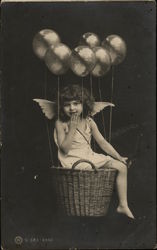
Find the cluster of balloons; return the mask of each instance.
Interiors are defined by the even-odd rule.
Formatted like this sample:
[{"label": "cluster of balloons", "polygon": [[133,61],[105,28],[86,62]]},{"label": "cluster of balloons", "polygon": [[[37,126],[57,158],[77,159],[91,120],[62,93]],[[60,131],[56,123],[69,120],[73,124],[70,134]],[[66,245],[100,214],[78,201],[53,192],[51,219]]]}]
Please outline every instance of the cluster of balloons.
[{"label": "cluster of balloons", "polygon": [[68,70],[69,66],[73,72],[80,77],[86,77],[90,72],[93,76],[98,77],[104,76],[110,69],[112,65],[117,65],[121,63],[124,59],[126,55],[126,50],[127,50],[125,42],[120,36],[116,35],[110,35],[101,42],[99,38],[96,34],[89,32],[83,34],[79,42],[79,46],[72,50],[66,45],[62,43],[58,34],[54,31],[50,29],[45,29],[38,32],[35,36],[33,40],[33,48],[34,52],[40,59],[44,60],[47,66],[52,73],[56,75],[62,75]]}]

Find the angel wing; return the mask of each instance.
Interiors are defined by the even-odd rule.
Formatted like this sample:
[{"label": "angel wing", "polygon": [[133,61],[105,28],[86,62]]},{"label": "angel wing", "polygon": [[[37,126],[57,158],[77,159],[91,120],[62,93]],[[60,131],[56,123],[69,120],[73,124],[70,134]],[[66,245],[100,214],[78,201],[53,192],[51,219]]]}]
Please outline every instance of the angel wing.
[{"label": "angel wing", "polygon": [[52,119],[54,117],[55,113],[55,102],[52,102],[48,100],[44,99],[33,99],[33,101],[34,101],[41,107],[42,111],[48,119]]},{"label": "angel wing", "polygon": [[115,105],[109,102],[95,102],[94,104],[93,111],[91,115],[93,116],[97,113],[104,109],[105,108],[109,106],[112,107],[116,106]]}]

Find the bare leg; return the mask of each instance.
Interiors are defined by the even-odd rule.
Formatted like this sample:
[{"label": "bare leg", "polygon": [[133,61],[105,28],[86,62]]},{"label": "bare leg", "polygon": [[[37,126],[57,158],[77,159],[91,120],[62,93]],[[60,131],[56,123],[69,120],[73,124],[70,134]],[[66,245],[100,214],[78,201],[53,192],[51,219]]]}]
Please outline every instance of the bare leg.
[{"label": "bare leg", "polygon": [[127,197],[127,166],[122,163],[116,160],[113,160],[109,162],[108,165],[110,167],[118,170],[118,174],[116,180],[117,191],[119,200],[119,204],[117,208],[117,212],[120,213],[122,213],[126,215],[131,218],[135,218],[134,217],[132,213],[128,206]]}]

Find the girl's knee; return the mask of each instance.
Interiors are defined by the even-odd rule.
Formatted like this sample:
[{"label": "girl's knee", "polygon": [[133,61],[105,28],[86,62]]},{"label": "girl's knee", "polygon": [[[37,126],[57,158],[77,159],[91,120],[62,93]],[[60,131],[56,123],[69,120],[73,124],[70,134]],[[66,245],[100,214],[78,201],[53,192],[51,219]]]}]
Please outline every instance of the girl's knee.
[{"label": "girl's knee", "polygon": [[127,167],[124,163],[120,162],[119,167],[119,171],[125,173],[127,173]]},{"label": "girl's knee", "polygon": [[120,172],[125,172],[123,173],[127,172],[127,166],[123,163],[117,160],[114,160],[110,162],[110,167],[111,167],[118,170]]}]

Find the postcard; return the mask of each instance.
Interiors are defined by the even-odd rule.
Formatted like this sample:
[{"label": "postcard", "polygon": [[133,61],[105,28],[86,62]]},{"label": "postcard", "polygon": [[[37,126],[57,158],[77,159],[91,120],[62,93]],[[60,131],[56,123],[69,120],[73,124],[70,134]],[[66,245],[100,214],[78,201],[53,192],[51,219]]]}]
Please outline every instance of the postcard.
[{"label": "postcard", "polygon": [[155,123],[155,77],[156,63],[155,59],[156,15],[155,1],[12,1],[4,0],[1,5],[2,62],[1,73],[1,164],[2,186],[1,205],[2,249],[8,250],[23,249],[141,249],[154,249],[156,244],[156,200]]}]

